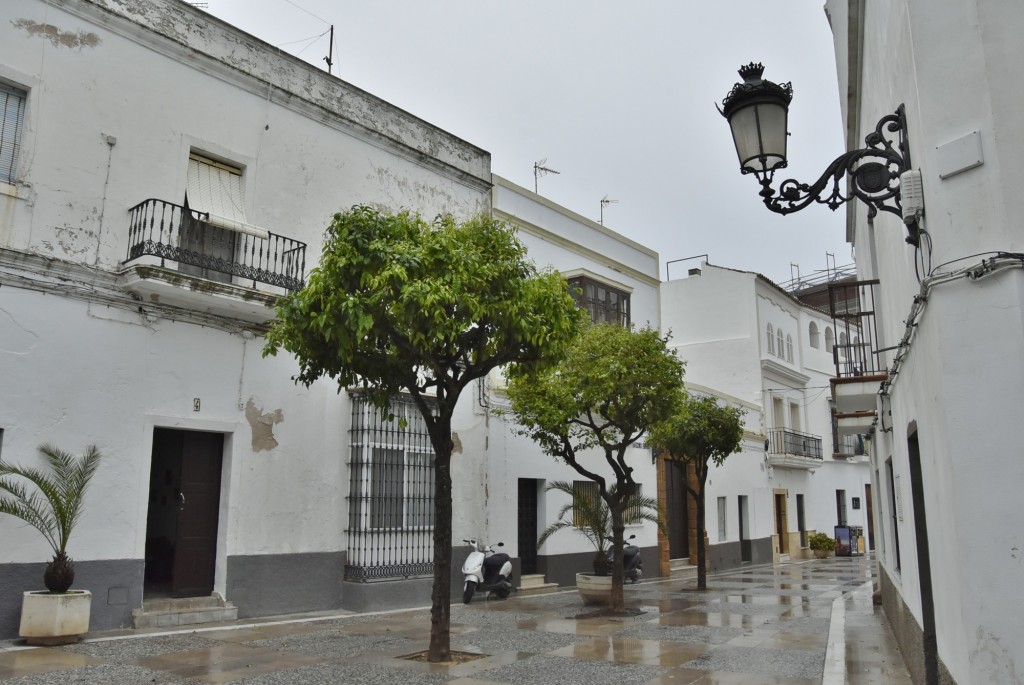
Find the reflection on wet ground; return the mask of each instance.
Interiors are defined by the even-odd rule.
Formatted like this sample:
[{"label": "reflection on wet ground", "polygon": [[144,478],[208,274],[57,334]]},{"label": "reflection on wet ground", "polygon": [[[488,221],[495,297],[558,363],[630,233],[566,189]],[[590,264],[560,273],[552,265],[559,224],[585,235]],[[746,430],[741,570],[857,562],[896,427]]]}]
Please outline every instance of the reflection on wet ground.
[{"label": "reflection on wet ground", "polygon": [[[696,591],[694,580],[649,580],[626,588],[627,605],[634,611],[628,616],[597,616],[583,606],[574,591],[452,606],[451,649],[481,656],[461,663],[431,664],[404,658],[427,648],[430,614],[425,610],[270,621],[261,624],[229,625],[158,635],[137,633],[103,636],[70,647],[0,650],[0,682],[27,685],[45,674],[74,683],[235,683],[251,685],[351,682],[454,683],[458,685],[545,683],[601,685],[623,683],[724,685],[833,683],[835,654],[845,654],[846,671],[836,682],[902,684],[911,682],[879,609],[871,604],[871,558],[806,561],[712,575],[708,591]],[[838,605],[843,621],[831,620]]]}]

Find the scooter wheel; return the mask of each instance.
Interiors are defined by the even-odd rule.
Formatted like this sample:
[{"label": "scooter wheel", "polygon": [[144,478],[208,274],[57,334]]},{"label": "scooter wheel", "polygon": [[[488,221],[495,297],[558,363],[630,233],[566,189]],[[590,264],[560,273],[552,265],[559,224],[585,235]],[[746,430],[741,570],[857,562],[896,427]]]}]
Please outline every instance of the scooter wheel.
[{"label": "scooter wheel", "polygon": [[477,583],[471,580],[467,580],[465,586],[463,596],[463,600],[464,604],[470,604],[475,593]]}]

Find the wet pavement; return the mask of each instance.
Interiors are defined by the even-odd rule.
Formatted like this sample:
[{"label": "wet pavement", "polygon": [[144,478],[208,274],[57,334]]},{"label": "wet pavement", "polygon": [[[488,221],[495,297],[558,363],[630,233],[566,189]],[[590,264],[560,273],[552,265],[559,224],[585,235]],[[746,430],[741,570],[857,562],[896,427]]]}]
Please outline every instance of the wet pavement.
[{"label": "wet pavement", "polygon": [[26,648],[0,642],[0,681],[4,685],[190,683],[235,683],[239,685],[374,683],[481,685],[524,684],[650,685],[911,684],[880,607],[872,606],[871,558],[856,557],[792,562],[710,575],[707,592],[695,592],[695,580],[650,580],[626,587],[626,605],[640,613],[625,617],[594,617],[573,591],[487,602],[480,596],[472,605],[452,605],[451,649],[485,656],[457,664],[441,665],[406,658],[428,647],[429,609],[377,614],[336,614],[229,624],[168,632],[123,631],[91,634],[81,644],[52,648]]}]

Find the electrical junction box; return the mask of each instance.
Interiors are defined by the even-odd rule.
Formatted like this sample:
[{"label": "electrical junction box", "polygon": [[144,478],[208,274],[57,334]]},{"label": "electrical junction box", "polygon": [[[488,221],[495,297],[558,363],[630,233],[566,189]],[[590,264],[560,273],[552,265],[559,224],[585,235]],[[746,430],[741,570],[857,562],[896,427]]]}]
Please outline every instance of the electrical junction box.
[{"label": "electrical junction box", "polygon": [[924,215],[924,198],[921,172],[917,170],[910,170],[900,174],[900,184],[902,217],[905,224],[911,224]]}]

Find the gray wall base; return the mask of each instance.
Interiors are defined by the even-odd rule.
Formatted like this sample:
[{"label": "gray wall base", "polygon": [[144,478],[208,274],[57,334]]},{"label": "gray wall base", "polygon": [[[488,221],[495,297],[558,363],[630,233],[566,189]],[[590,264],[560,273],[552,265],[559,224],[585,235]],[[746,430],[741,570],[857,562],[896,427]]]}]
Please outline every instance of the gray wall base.
[{"label": "gray wall base", "polygon": [[[576,573],[593,573],[593,561],[595,554],[594,550],[589,552],[558,555],[538,556],[538,572],[545,575],[546,582],[553,583],[566,587],[574,587],[576,583]],[[640,551],[643,567],[644,578],[651,578],[658,577],[658,565],[659,551],[657,547],[643,547]]]},{"label": "gray wall base", "polygon": [[[144,560],[117,560],[76,561],[74,589],[90,590],[93,596],[90,614],[90,631],[131,627],[132,609],[141,606],[143,584]],[[22,596],[25,591],[44,590],[43,575],[46,563],[30,564],[0,564],[0,639],[17,638],[20,624]]]},{"label": "gray wall base", "polygon": [[308,553],[230,556],[227,560],[226,599],[237,607],[239,618],[340,609],[342,605],[342,580],[346,558],[344,552],[315,552]]},{"label": "gray wall base", "polygon": [[[925,681],[925,668],[923,630],[915,617],[906,605],[883,567],[879,565],[879,578],[884,612],[914,683],[922,685]],[[956,681],[952,678],[943,662],[940,655],[938,661],[939,685],[956,685]]]},{"label": "gray wall base", "polygon": [[[432,576],[405,579],[387,580],[371,582],[362,582],[346,581],[342,583],[342,608],[346,610],[361,613],[430,606],[433,582]],[[459,599],[453,592],[452,601]]]},{"label": "gray wall base", "polygon": [[749,541],[751,549],[751,560],[747,562],[742,562],[740,542],[736,541],[709,545],[707,552],[711,570],[716,571],[721,571],[739,568],[744,565],[760,565],[773,563],[772,539],[768,537]]}]

